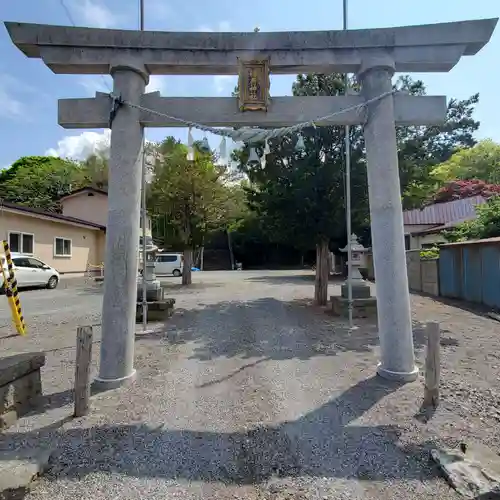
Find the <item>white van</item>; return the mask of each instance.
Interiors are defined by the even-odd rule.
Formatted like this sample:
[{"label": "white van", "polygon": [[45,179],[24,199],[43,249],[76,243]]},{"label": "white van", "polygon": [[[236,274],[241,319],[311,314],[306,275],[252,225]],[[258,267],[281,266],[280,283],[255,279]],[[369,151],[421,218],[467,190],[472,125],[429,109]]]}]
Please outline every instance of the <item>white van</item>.
[{"label": "white van", "polygon": [[179,253],[161,253],[156,255],[155,272],[158,275],[171,275],[178,277],[182,275],[183,269],[183,255]]}]

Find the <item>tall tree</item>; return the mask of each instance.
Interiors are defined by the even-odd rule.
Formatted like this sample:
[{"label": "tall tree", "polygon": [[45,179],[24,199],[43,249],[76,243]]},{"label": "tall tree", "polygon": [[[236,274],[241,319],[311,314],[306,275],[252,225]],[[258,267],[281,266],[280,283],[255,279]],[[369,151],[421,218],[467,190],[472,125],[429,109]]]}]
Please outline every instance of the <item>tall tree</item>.
[{"label": "tall tree", "polygon": [[10,168],[3,171],[0,175],[0,197],[6,201],[51,211],[60,211],[59,198],[69,193],[74,186],[74,180],[80,169],[79,165],[69,160],[48,156],[30,156],[21,158],[12,164]]},{"label": "tall tree", "polygon": [[194,161],[187,160],[187,148],[172,137],[168,137],[157,146],[157,157],[154,168],[154,177],[150,187],[148,206],[153,216],[159,216],[163,218],[165,232],[170,235],[171,240],[182,247],[184,254],[184,268],[182,284],[190,284],[194,249],[202,246],[208,232],[225,227],[227,219],[228,194],[224,181],[226,172],[225,168],[214,164],[212,154],[203,152],[196,148]]},{"label": "tall tree", "polygon": [[[305,128],[302,132],[305,148],[302,152],[296,150],[298,135],[293,135],[269,140],[270,152],[267,156],[265,166],[246,164],[248,156],[248,147],[237,153],[240,161],[240,167],[248,176],[251,182],[248,193],[250,205],[262,219],[270,237],[277,242],[292,242],[305,251],[312,245],[316,247],[317,256],[315,298],[317,304],[326,305],[327,299],[329,244],[338,247],[346,242],[344,188],[344,129],[340,127]],[[352,153],[353,229],[358,232],[367,226],[367,196],[365,167],[362,158],[361,128],[354,126],[351,130]],[[326,75],[299,75],[293,86],[294,96],[337,95],[344,93],[343,74]],[[259,153],[263,153],[263,145],[259,145]]]},{"label": "tall tree", "polygon": [[[312,242],[316,244],[318,257],[326,259],[328,244],[337,247],[346,243],[344,187],[344,129],[340,127],[322,127],[303,131],[305,150],[302,154],[294,150],[297,136],[290,136],[269,141],[271,152],[263,169],[260,165],[249,166],[245,164],[248,157],[248,145],[236,154],[242,169],[248,176],[254,186],[249,191],[250,206],[259,214],[271,238],[277,241],[297,242],[298,247]],[[445,124],[438,127],[397,127],[401,190],[405,207],[420,205],[436,187],[430,173],[434,166],[450,158],[457,149],[474,146],[475,142],[473,135],[480,124],[471,117],[479,95],[461,101],[453,100],[449,102]],[[366,166],[364,158],[364,142],[361,127],[351,127],[351,176],[353,231],[362,236],[369,236],[369,214],[367,194]],[[293,88],[293,95],[337,95],[345,93],[343,75],[307,74],[298,76]],[[407,76],[402,76],[395,83],[394,88],[415,95],[425,95],[426,91],[423,81],[416,81]],[[318,262],[315,293],[318,303],[323,304],[327,301],[326,278],[326,266]],[[355,91],[360,87],[355,78],[350,82]],[[258,145],[261,154],[264,145]]]},{"label": "tall tree", "polygon": [[[430,174],[435,166],[448,160],[457,150],[474,146],[476,142],[473,134],[479,129],[479,122],[473,119],[474,109],[479,100],[479,95],[475,94],[467,99],[461,100],[451,99],[448,104],[446,118],[443,125],[423,127],[421,126],[397,127],[397,134],[400,180],[404,208],[409,209],[421,206],[439,187],[439,182]],[[426,90],[424,83],[420,80],[414,80],[407,75],[403,75],[396,82],[394,88],[407,92],[411,95],[426,95]]]},{"label": "tall tree", "polygon": [[75,183],[81,186],[98,188],[107,191],[109,178],[108,170],[109,162],[109,156],[107,151],[98,151],[88,157],[80,163],[80,169],[75,177]]},{"label": "tall tree", "polygon": [[446,182],[456,180],[470,180],[475,179],[483,181],[490,184],[500,184],[500,145],[489,139],[481,141],[471,148],[467,148],[461,149],[454,153],[449,159],[433,168],[430,175],[438,182]]}]

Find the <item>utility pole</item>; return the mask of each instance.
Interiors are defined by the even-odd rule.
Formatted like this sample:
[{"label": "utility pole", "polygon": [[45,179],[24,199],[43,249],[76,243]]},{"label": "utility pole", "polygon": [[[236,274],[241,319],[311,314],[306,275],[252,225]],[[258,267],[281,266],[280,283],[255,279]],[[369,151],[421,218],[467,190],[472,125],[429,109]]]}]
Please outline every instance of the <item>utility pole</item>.
[{"label": "utility pole", "polygon": [[[353,330],[353,308],[352,285],[352,253],[351,244],[352,222],[351,211],[351,155],[350,132],[350,128],[347,124],[345,127],[345,163],[346,167],[345,172],[345,193],[346,215],[347,248],[348,270],[347,289],[348,287],[348,313],[349,329]],[[348,0],[343,0],[343,30],[346,31],[348,27]],[[350,83],[348,74],[346,72],[345,77],[345,87],[344,94],[348,96]]]}]

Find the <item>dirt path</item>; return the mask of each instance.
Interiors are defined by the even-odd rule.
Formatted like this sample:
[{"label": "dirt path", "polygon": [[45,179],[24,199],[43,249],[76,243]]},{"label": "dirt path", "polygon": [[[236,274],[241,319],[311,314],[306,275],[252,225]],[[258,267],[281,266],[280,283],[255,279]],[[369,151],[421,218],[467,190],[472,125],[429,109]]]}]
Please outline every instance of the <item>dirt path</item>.
[{"label": "dirt path", "polygon": [[[428,451],[434,442],[479,436],[469,424],[481,421],[454,411],[455,397],[448,394],[451,382],[447,383],[442,408],[427,425],[414,418],[420,404],[422,389],[420,381],[400,387],[373,377],[377,358],[377,338],[375,326],[365,324],[350,334],[344,324],[307,304],[312,294],[312,282],[300,273],[215,273],[188,291],[177,291],[177,314],[169,321],[164,332],[137,339],[138,380],[132,387],[94,396],[92,415],[55,429],[40,427],[70,414],[70,406],[54,407],[48,413],[25,419],[2,440],[1,448],[16,450],[36,442],[59,443],[50,468],[29,498],[34,499],[157,499],[337,499],[455,499],[455,495],[428,465]],[[473,342],[465,346],[463,336],[467,321],[478,323],[475,335],[494,345],[492,337],[499,332],[498,323],[421,298],[414,298],[414,309],[419,319],[437,319],[450,322],[454,314],[463,315],[456,325],[446,328],[444,352],[445,374],[456,373],[459,381],[466,377],[473,362],[455,367],[465,350],[472,351]],[[415,337],[417,352],[422,355],[423,338],[417,329]],[[487,371],[483,378],[485,387],[490,383],[491,371],[476,366],[476,372]],[[48,373],[58,368],[58,357],[51,358]],[[482,433],[495,424],[484,418]],[[496,434],[489,432],[491,444],[495,444]]]}]

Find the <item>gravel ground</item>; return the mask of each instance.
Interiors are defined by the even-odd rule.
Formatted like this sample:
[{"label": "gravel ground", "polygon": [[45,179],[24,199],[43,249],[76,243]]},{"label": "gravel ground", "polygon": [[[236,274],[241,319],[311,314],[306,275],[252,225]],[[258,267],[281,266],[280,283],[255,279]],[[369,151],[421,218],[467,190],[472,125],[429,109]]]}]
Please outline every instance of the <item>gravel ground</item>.
[{"label": "gravel ground", "polygon": [[[412,297],[415,324],[415,344],[418,360],[422,363],[424,338],[418,321],[439,320],[444,331],[442,340],[443,382],[441,406],[428,422],[417,416],[422,396],[422,380],[402,386],[374,377],[378,347],[375,325],[358,321],[359,329],[349,334],[344,323],[309,304],[313,283],[305,272],[194,273],[195,284],[187,290],[173,284],[171,295],[177,298],[176,313],[156,334],[137,335],[136,354],[137,381],[133,386],[92,396],[92,413],[84,419],[70,420],[75,334],[77,324],[99,323],[101,296],[98,289],[79,287],[54,292],[27,292],[21,296],[31,334],[26,338],[0,338],[3,354],[41,349],[48,351],[44,377],[45,406],[2,436],[0,450],[11,450],[13,455],[35,446],[57,447],[48,471],[28,498],[81,499],[150,498],[280,500],[331,499],[458,499],[429,463],[428,452],[434,444],[477,440],[497,449],[500,443],[500,398],[497,390],[500,373],[500,356],[496,349],[500,323],[470,312],[423,297]],[[6,310],[1,310],[0,322],[9,317]],[[339,285],[331,284],[330,293],[339,292]],[[96,345],[94,360],[95,372],[99,351]],[[95,327],[97,344],[101,332]]]}]

